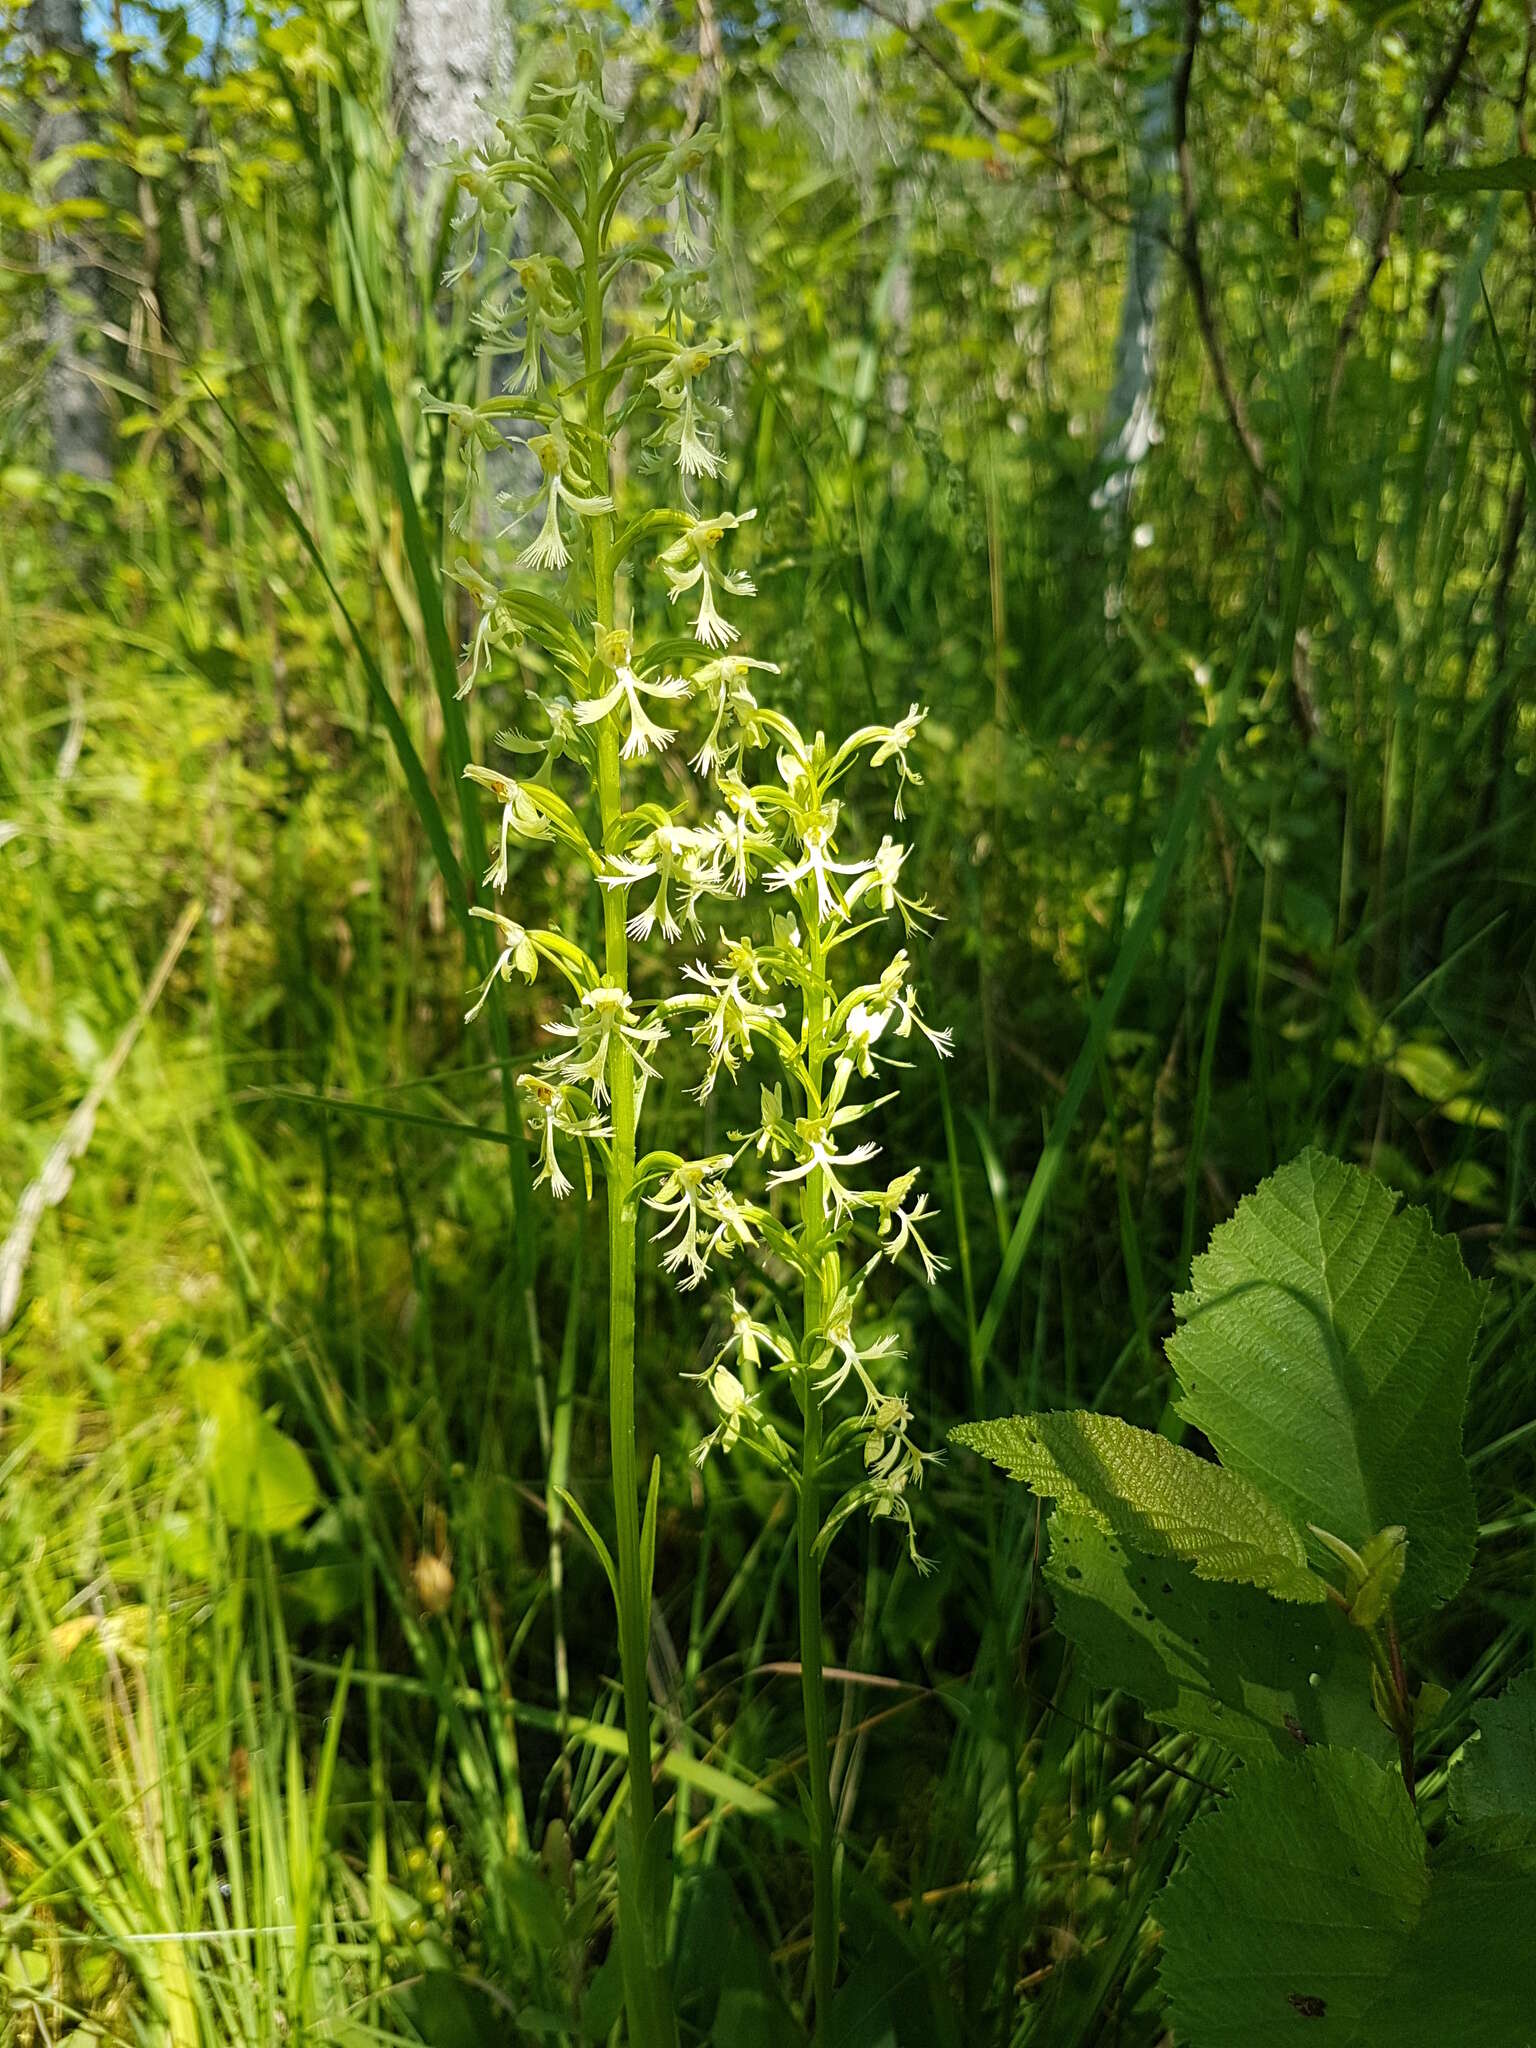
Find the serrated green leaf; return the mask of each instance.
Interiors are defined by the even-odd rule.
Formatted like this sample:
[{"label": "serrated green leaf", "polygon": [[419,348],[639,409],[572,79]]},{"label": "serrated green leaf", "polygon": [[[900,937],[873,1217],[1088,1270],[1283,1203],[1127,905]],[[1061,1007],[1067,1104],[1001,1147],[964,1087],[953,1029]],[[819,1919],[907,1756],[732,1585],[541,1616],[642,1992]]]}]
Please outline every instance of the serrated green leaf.
[{"label": "serrated green leaf", "polygon": [[1368,2010],[1389,1981],[1427,1901],[1430,1883],[1425,1844],[1400,1776],[1355,1753],[1316,1750],[1296,1760],[1248,1770],[1219,1809],[1195,1822],[1185,1835],[1186,1860],[1165,1889],[1158,1911],[1165,1932],[1161,1979],[1176,2037],[1190,2048],[1288,2048],[1300,2039],[1319,2048],[1362,2048]]},{"label": "serrated green leaf", "polygon": [[1499,1698],[1483,1703],[1475,1712],[1479,1735],[1466,1745],[1449,1777],[1451,1804],[1459,1820],[1467,1823],[1516,1818],[1536,1821],[1536,1671],[1528,1671],[1510,1685]]},{"label": "serrated green leaf", "polygon": [[1086,1518],[1143,1557],[1184,1559],[1202,1579],[1252,1585],[1292,1602],[1320,1602],[1327,1597],[1324,1583],[1309,1571],[1302,1536],[1252,1484],[1160,1436],[1110,1416],[1074,1410],[960,1425],[951,1439],[981,1452],[1038,1494],[1057,1500],[1068,1513]]},{"label": "serrated green leaf", "polygon": [[1428,1902],[1394,1974],[1375,1999],[1360,2037],[1360,2048],[1530,2048],[1536,2046],[1536,1823],[1526,1820],[1457,1827],[1430,1859],[1431,1884]]},{"label": "serrated green leaf", "polygon": [[1437,1236],[1423,1210],[1396,1211],[1396,1196],[1368,1173],[1310,1150],[1262,1184],[1213,1235],[1209,1250],[1194,1262],[1191,1291],[1174,1302],[1182,1326],[1166,1347],[1182,1389],[1179,1412],[1208,1436],[1226,1467],[1245,1476],[1297,1524],[1326,1527],[1357,1548],[1388,1523],[1408,1531],[1407,1565],[1396,1605],[1407,1620],[1453,1595],[1466,1578],[1475,1542],[1474,1500],[1460,1442],[1471,1350],[1481,1312],[1483,1291],[1469,1278],[1454,1240]]},{"label": "serrated green leaf", "polygon": [[1084,1675],[1096,1687],[1123,1689],[1160,1725],[1215,1739],[1248,1762],[1293,1755],[1309,1744],[1355,1747],[1385,1760],[1393,1742],[1372,1709],[1365,1641],[1335,1609],[1281,1603],[1252,1587],[1201,1582],[1185,1563],[1134,1556],[1093,1524],[1058,1513],[1052,1516],[1046,1578],[1054,1601],[1056,1630],[1076,1647]]},{"label": "serrated green leaf", "polygon": [[1300,2039],[1332,2048],[1526,2048],[1536,2041],[1536,1821],[1519,1817],[1455,1828],[1431,1857],[1399,1774],[1353,1754],[1318,1750],[1291,1762],[1244,1771],[1231,1798],[1187,1832],[1185,1863],[1163,1893],[1159,1911],[1164,1931],[1162,1983],[1177,2036],[1189,2048],[1281,2048]]}]

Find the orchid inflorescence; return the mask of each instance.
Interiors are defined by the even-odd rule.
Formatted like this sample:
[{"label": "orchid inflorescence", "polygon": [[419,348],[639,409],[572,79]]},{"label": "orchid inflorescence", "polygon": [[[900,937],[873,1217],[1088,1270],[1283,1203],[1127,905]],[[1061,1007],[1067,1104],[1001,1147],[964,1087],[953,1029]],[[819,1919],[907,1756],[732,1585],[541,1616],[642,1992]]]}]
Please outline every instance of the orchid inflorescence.
[{"label": "orchid inflorescence", "polygon": [[[902,883],[909,852],[887,833],[873,851],[855,851],[845,785],[858,767],[895,768],[895,818],[901,818],[923,711],[863,726],[835,745],[764,700],[779,666],[737,650],[742,628],[721,609],[756,594],[752,580],[723,559],[753,512],[701,509],[694,494],[720,481],[725,407],[708,392],[736,345],[708,334],[690,308],[701,274],[663,271],[661,316],[621,343],[618,416],[632,426],[649,414],[648,451],[674,469],[678,502],[625,521],[594,443],[591,393],[563,354],[579,298],[576,275],[556,256],[525,256],[513,267],[518,291],[497,313],[490,345],[516,356],[509,394],[457,423],[473,460],[489,452],[485,428],[516,412],[541,428],[526,444],[539,465],[540,487],[520,511],[541,521],[516,563],[522,572],[565,572],[576,596],[601,521],[613,561],[652,534],[668,607],[687,599],[697,659],[680,658],[675,634],[643,646],[632,622],[580,627],[528,581],[500,587],[463,563],[457,573],[481,608],[466,667],[466,688],[489,672],[492,647],[540,640],[559,680],[536,700],[539,733],[507,732],[501,743],[531,765],[516,775],[475,763],[464,770],[500,807],[496,854],[484,883],[498,900],[509,888],[511,848],[552,842],[589,871],[601,895],[621,901],[628,941],[686,947],[676,991],[643,1006],[575,941],[486,907],[498,954],[467,1015],[473,1020],[498,984],[553,968],[570,989],[564,1018],[547,1027],[560,1042],[519,1080],[541,1185],[569,1195],[573,1153],[590,1188],[592,1155],[609,1164],[612,1070],[626,1062],[637,1116],[665,1045],[684,1041],[701,1060],[691,1092],[701,1101],[760,1061],[774,1070],[751,1127],[731,1133],[730,1148],[693,1161],[662,1150],[637,1159],[633,1193],[650,1210],[664,1268],[687,1290],[748,1252],[812,1279],[820,1316],[803,1333],[752,1317],[732,1294],[729,1338],[700,1376],[718,1418],[695,1455],[747,1445],[793,1478],[793,1459],[764,1409],[761,1371],[806,1374],[825,1397],[853,1385],[863,1408],[828,1432],[823,1461],[861,1445],[862,1475],[826,1524],[825,1538],[858,1501],[905,1524],[917,1560],[908,1493],[923,1478],[906,1399],[881,1387],[898,1339],[866,1328],[865,1287],[878,1265],[906,1262],[932,1282],[942,1266],[927,1238],[932,1213],[912,1171],[881,1179],[878,1143],[860,1130],[887,1096],[869,1089],[924,1040],[943,1057],[950,1037],[924,1020],[905,947],[872,979],[841,988],[830,966],[890,915],[918,934],[935,913]],[[576,806],[554,787],[557,762],[598,785],[598,734],[616,735],[619,761],[637,772],[676,749],[685,723],[692,730],[691,781],[621,811],[595,844]],[[562,101],[476,158],[473,184],[480,198],[518,184],[550,200],[553,180],[538,146],[568,140],[572,108]],[[648,176],[678,203],[678,152],[650,150],[634,176],[635,197]],[[685,152],[696,168],[708,139],[693,136]]]},{"label": "orchid inflorescence", "polygon": [[[603,1154],[609,1064],[621,1050],[632,1060],[641,1098],[665,1042],[683,1035],[703,1060],[692,1092],[702,1102],[761,1055],[777,1066],[778,1079],[760,1087],[756,1125],[732,1135],[732,1149],[692,1161],[656,1151],[639,1161],[639,1181],[667,1270],[684,1290],[701,1284],[719,1263],[755,1247],[800,1271],[808,1256],[806,1220],[774,1198],[814,1188],[813,1255],[839,1265],[822,1324],[811,1347],[746,1316],[734,1302],[730,1339],[702,1377],[720,1418],[697,1454],[747,1441],[788,1470],[783,1440],[760,1410],[756,1366],[811,1371],[827,1395],[853,1379],[865,1402],[853,1434],[864,1436],[861,1499],[912,1528],[906,1490],[921,1481],[924,1456],[910,1442],[907,1402],[882,1390],[876,1375],[897,1349],[893,1336],[865,1337],[857,1327],[867,1278],[880,1263],[910,1259],[930,1282],[943,1267],[925,1235],[932,1215],[914,1171],[867,1180],[881,1148],[855,1131],[886,1098],[858,1087],[899,1066],[920,1037],[945,1056],[950,1037],[924,1020],[904,947],[877,977],[839,992],[825,972],[834,950],[894,909],[914,931],[931,912],[898,886],[906,851],[886,837],[874,855],[846,858],[839,844],[839,784],[861,756],[907,752],[921,719],[864,728],[833,751],[819,734],[809,743],[785,714],[760,706],[718,660],[708,666],[732,709],[712,715],[713,814],[694,804],[693,821],[653,803],[628,814],[625,846],[602,855],[583,839],[580,848],[602,889],[623,895],[631,939],[701,940],[711,908],[739,904],[755,884],[793,905],[771,913],[766,934],[718,932],[712,956],[683,962],[682,988],[641,1010],[572,941],[489,911],[503,948],[469,1015],[475,1016],[497,979],[533,978],[542,959],[566,977],[575,1000],[550,1031],[563,1042],[520,1082],[539,1145],[539,1181],[561,1197],[573,1186],[560,1161],[560,1144]],[[548,799],[471,769],[502,802],[502,840],[550,837]],[[613,668],[594,661],[596,695],[579,703],[629,711],[624,655]],[[822,1004],[829,1082],[813,1088],[806,1061],[808,1018]],[[747,780],[746,755],[772,746],[774,774],[764,782]],[[692,684],[668,677],[665,701],[681,706],[696,694]],[[768,1168],[749,1193],[732,1184],[756,1157]],[[868,1253],[844,1278],[839,1253],[862,1238]],[[627,731],[657,729],[637,703]],[[500,852],[489,880],[503,888],[507,863]]]},{"label": "orchid inflorescence", "polygon": [[[744,651],[741,607],[757,593],[736,552],[756,513],[726,504],[728,385],[738,344],[710,331],[698,241],[706,214],[692,183],[709,159],[708,132],[621,148],[622,112],[607,99],[598,33],[578,33],[568,82],[533,88],[529,110],[464,167],[459,275],[485,279],[479,322],[485,352],[502,365],[502,390],[474,405],[428,399],[464,464],[464,492],[449,525],[469,548],[487,466],[537,465],[531,492],[501,494],[515,560],[506,578],[456,553],[449,572],[477,607],[459,686],[468,695],[517,652],[538,680],[523,717],[496,739],[509,765],[473,760],[463,771],[500,812],[479,918],[492,942],[466,1021],[476,1018],[502,985],[552,975],[565,985],[549,1048],[517,1082],[540,1185],[562,1199],[601,1170],[607,1181],[609,1454],[615,1539],[612,1550],[572,1499],[614,1589],[624,1705],[629,1859],[619,1858],[619,1936],[631,2037],[644,2048],[673,2048],[676,2037],[634,1873],[654,1862],[649,1644],[658,1470],[641,1517],[635,1394],[636,1234],[645,1216],[664,1271],[681,1291],[731,1279],[725,1338],[696,1375],[713,1415],[694,1458],[744,1451],[763,1460],[794,1488],[801,1688],[807,1757],[828,1756],[820,1569],[837,1530],[859,1509],[899,1522],[920,1568],[911,1500],[928,1462],[895,1375],[901,1339],[873,1306],[876,1269],[898,1265],[932,1283],[942,1269],[915,1170],[885,1173],[872,1120],[922,1041],[944,1057],[950,1038],[924,1019],[906,942],[868,979],[853,964],[891,920],[908,943],[935,914],[906,880],[908,849],[889,831],[867,846],[856,776],[893,770],[895,822],[901,821],[923,714],[917,705],[835,740],[804,730],[778,703],[780,665]],[[647,1090],[667,1065],[684,1064],[706,1123],[716,1090],[755,1108],[697,1158],[637,1142]],[[837,1934],[835,1828],[827,1768],[807,1770],[813,1897],[813,2006],[819,2021],[835,1994]],[[541,929],[510,896],[522,851],[536,847],[592,881],[602,936],[589,952],[569,929]],[[644,553],[659,573],[661,603],[636,609],[629,587]],[[631,948],[645,948],[661,970],[661,995],[633,986]],[[636,502],[631,476],[671,474],[670,503]],[[771,1413],[774,1384],[791,1389],[799,1428]]]},{"label": "orchid inflorescence", "polygon": [[[850,1134],[881,1101],[855,1092],[920,1034],[943,1056],[950,1039],[923,1020],[905,949],[897,952],[880,976],[838,995],[814,966],[889,901],[915,926],[926,907],[896,892],[903,853],[886,838],[876,857],[842,859],[837,844],[838,800],[830,794],[860,755],[909,746],[919,721],[864,729],[832,752],[819,735],[808,744],[788,717],[752,703],[748,717],[759,745],[774,742],[775,778],[760,784],[744,780],[745,737],[739,724],[719,747],[714,818],[691,826],[649,805],[635,815],[629,851],[592,859],[600,886],[651,899],[627,923],[632,938],[701,936],[705,903],[737,901],[755,880],[790,897],[795,911],[774,914],[767,940],[720,932],[714,959],[684,965],[685,989],[654,1004],[645,1016],[567,941],[510,927],[522,950],[505,952],[496,969],[504,976],[545,945],[579,998],[555,1032],[566,1040],[524,1084],[541,1112],[541,1180],[561,1195],[572,1185],[560,1166],[554,1134],[601,1147],[606,1065],[614,1044],[626,1047],[644,1086],[662,1042],[681,1024],[705,1063],[693,1093],[701,1100],[763,1050],[784,1078],[760,1091],[758,1124],[733,1138],[735,1150],[689,1161],[658,1153],[640,1164],[646,1204],[659,1218],[664,1267],[687,1289],[705,1280],[715,1262],[758,1245],[798,1270],[807,1258],[805,1227],[775,1210],[774,1192],[815,1185],[817,1256],[825,1260],[862,1231],[873,1247],[861,1268],[836,1286],[810,1356],[784,1331],[733,1318],[731,1341],[702,1376],[720,1418],[697,1455],[748,1440],[787,1470],[789,1454],[728,1359],[748,1336],[779,1370],[809,1369],[827,1394],[854,1378],[865,1404],[853,1430],[864,1437],[864,1477],[857,1492],[877,1513],[912,1523],[905,1490],[921,1481],[923,1455],[910,1442],[907,1402],[882,1391],[874,1375],[897,1348],[893,1336],[865,1338],[854,1328],[866,1278],[878,1264],[911,1255],[931,1282],[942,1267],[924,1234],[930,1211],[913,1170],[868,1187],[852,1175],[878,1158],[879,1146]],[[807,1017],[817,997],[826,1003],[830,1086],[812,1090],[805,1061]],[[760,1201],[738,1193],[728,1177],[753,1153],[769,1162]],[[514,834],[529,813],[509,794],[503,812]],[[802,1114],[784,1110],[784,1082],[798,1091]],[[799,1032],[785,1022],[792,1005],[799,1008]]]}]

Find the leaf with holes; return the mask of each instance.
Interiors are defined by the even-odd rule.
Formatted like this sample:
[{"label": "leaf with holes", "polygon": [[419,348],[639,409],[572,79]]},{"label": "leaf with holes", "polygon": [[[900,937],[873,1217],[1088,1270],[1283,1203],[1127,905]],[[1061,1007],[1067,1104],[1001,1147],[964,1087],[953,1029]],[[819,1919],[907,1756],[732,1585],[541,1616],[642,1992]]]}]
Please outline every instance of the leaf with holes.
[{"label": "leaf with holes", "polygon": [[1287,1602],[1316,1603],[1326,1599],[1326,1584],[1308,1569],[1305,1546],[1296,1528],[1252,1484],[1160,1436],[1110,1416],[1076,1410],[962,1425],[951,1432],[952,1440],[983,1453],[1038,1494],[1057,1500],[1066,1512],[1088,1520],[1143,1557],[1182,1559],[1203,1579],[1256,1586]]},{"label": "leaf with holes", "polygon": [[1208,1252],[1194,1261],[1191,1291],[1174,1302],[1182,1326],[1166,1347],[1182,1389],[1179,1412],[1210,1439],[1225,1466],[1248,1479],[1297,1524],[1322,1526],[1357,1548],[1389,1523],[1408,1529],[1407,1564],[1396,1605],[1410,1621],[1455,1593],[1466,1578],[1476,1538],[1473,1499],[1460,1442],[1472,1347],[1482,1308],[1482,1289],[1468,1276],[1455,1241],[1435,1234],[1423,1210],[1397,1211],[1397,1196],[1369,1174],[1310,1150],[1262,1184],[1213,1235]]},{"label": "leaf with holes", "polygon": [[1058,1632],[1076,1646],[1083,1674],[1096,1688],[1126,1690],[1157,1724],[1215,1739],[1247,1761],[1295,1755],[1311,1743],[1353,1747],[1384,1759],[1393,1752],[1393,1741],[1371,1707],[1369,1656],[1363,1639],[1334,1608],[1282,1603],[1251,1587],[1203,1582],[1179,1560],[1138,1557],[1090,1522],[1058,1512],[1050,1520],[1050,1555],[1046,1570]]}]

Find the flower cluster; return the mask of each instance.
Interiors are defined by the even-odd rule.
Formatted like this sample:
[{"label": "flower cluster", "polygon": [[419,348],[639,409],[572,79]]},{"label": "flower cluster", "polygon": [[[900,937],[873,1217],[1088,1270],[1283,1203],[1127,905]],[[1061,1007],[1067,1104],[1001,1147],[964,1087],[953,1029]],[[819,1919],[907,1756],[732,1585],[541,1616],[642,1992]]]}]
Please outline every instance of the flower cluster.
[{"label": "flower cluster", "polygon": [[[903,881],[908,850],[886,833],[871,851],[857,844],[868,795],[849,795],[854,772],[894,770],[894,819],[901,821],[923,714],[917,705],[835,743],[804,731],[769,700],[779,665],[741,651],[737,606],[756,590],[732,555],[755,514],[700,505],[725,472],[723,385],[736,344],[708,333],[690,306],[688,273],[663,274],[656,325],[632,330],[600,382],[628,420],[650,416],[644,449],[675,475],[676,501],[625,521],[614,501],[606,442],[594,435],[591,357],[584,377],[568,361],[579,298],[574,272],[559,255],[523,254],[510,264],[511,290],[482,317],[486,348],[515,361],[507,396],[454,420],[469,458],[482,460],[511,411],[538,428],[523,445],[538,467],[538,487],[512,510],[539,523],[504,583],[462,562],[454,572],[480,606],[463,685],[483,687],[501,652],[535,642],[545,683],[532,710],[548,736],[509,731],[501,743],[531,763],[518,777],[476,762],[464,772],[500,806],[497,851],[484,883],[498,899],[510,888],[512,846],[553,843],[591,872],[600,904],[622,908],[622,945],[688,944],[671,993],[640,1003],[608,935],[602,964],[565,935],[531,928],[500,907],[480,908],[499,950],[467,1016],[475,1018],[498,986],[551,964],[569,985],[570,1003],[547,1029],[557,1043],[519,1083],[542,1185],[568,1196],[574,1150],[590,1187],[592,1154],[613,1175],[616,1120],[637,1114],[669,1042],[696,1063],[690,1089],[700,1104],[757,1070],[757,1118],[722,1150],[691,1159],[663,1150],[635,1155],[627,1196],[649,1212],[663,1268],[685,1290],[735,1262],[727,1338],[700,1376],[716,1417],[696,1455],[747,1446],[793,1478],[794,1456],[767,1411],[774,1378],[797,1384],[801,1405],[857,1395],[824,1437],[823,1465],[845,1457],[851,1477],[825,1533],[859,1505],[903,1524],[918,1559],[910,1501],[928,1457],[913,1444],[908,1400],[890,1385],[900,1339],[877,1325],[866,1298],[876,1269],[896,1266],[931,1284],[943,1267],[928,1238],[933,1216],[914,1172],[882,1173],[873,1114],[889,1096],[878,1090],[923,1044],[945,1057],[950,1035],[925,1021],[905,945],[873,977],[844,986],[834,969],[868,948],[871,928],[896,918],[908,938],[935,914]],[[477,235],[514,185],[578,233],[583,224],[558,197],[547,161],[571,144],[572,124],[612,121],[592,80],[551,97],[467,171]],[[643,643],[640,618],[615,620],[600,579],[648,537],[668,608],[687,598],[696,659],[680,658],[676,636]],[[696,136],[684,149],[641,151],[631,197],[687,217],[687,181],[708,143]],[[802,1329],[752,1314],[740,1298],[752,1260],[798,1276],[807,1306]],[[643,801],[615,804],[616,771],[637,777],[665,757],[669,772]],[[597,578],[597,627],[579,627],[584,577]],[[565,576],[568,601],[553,604],[537,579]]]}]

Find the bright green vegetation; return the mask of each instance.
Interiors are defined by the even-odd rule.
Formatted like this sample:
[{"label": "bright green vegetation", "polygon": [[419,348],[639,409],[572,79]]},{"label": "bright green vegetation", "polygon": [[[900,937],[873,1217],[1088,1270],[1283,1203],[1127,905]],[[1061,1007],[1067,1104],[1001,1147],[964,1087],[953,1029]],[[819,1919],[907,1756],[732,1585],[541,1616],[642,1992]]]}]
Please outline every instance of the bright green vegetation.
[{"label": "bright green vegetation", "polygon": [[[896,2047],[1526,2043],[1536,1921],[1536,1110],[1536,804],[1531,33],[1524,5],[1027,5],[821,11],[511,9],[510,55],[483,153],[435,175],[411,168],[382,6],[86,10],[87,50],[0,40],[0,2045],[585,2042]],[[79,344],[110,479],[64,473],[55,341]]]},{"label": "bright green vegetation", "polygon": [[[1400,1629],[1462,1589],[1470,1560],[1470,1480],[1461,1446],[1467,1374],[1482,1302],[1456,1248],[1363,1171],[1309,1151],[1246,1198],[1194,1265],[1194,1289],[1174,1304],[1183,1326],[1167,1347],[1183,1391],[1179,1415],[1204,1419],[1212,1445],[1247,1478],[1117,1419],[1077,1411],[959,1426],[952,1434],[1058,1504],[1051,1524],[1052,1560],[1076,1594],[1055,1620],[1096,1666],[1141,1698],[1150,1719],[1234,1745],[1222,1716],[1230,1704],[1292,1752],[1285,1762],[1261,1755],[1234,1782],[1231,1799],[1188,1831],[1183,1865],[1153,1909],[1164,1930],[1162,1980],[1175,2030],[1194,2045],[1289,2040],[1299,2020],[1326,2023],[1325,2039],[1363,2043],[1460,2037],[1507,2043],[1531,2038],[1530,1969],[1536,1958],[1536,1779],[1531,1778],[1531,1672],[1480,1713],[1478,1737],[1453,1759],[1447,1783],[1456,1820],[1430,1857],[1416,1811],[1418,1753],[1449,1703],[1443,1685],[1409,1681]],[[1156,1571],[1172,1555],[1202,1578],[1234,1580],[1284,1600],[1328,1599],[1333,1630],[1293,1640],[1291,1706],[1283,1689],[1253,1683],[1275,1641],[1261,1602],[1202,1612]],[[1112,1565],[1084,1570],[1072,1530],[1084,1520],[1116,1538]],[[1327,1689],[1341,1716],[1309,1729],[1297,1712],[1304,1661],[1306,1693]],[[1365,1696],[1398,1746],[1395,1772],[1373,1762]],[[1286,1521],[1286,1510],[1324,1515],[1333,1526]],[[1304,1530],[1310,1537],[1322,1578],[1308,1573]]]}]

